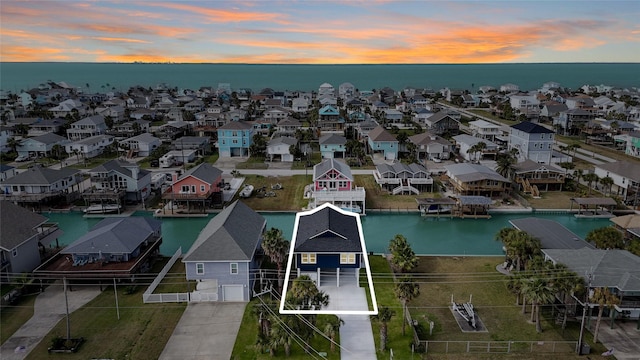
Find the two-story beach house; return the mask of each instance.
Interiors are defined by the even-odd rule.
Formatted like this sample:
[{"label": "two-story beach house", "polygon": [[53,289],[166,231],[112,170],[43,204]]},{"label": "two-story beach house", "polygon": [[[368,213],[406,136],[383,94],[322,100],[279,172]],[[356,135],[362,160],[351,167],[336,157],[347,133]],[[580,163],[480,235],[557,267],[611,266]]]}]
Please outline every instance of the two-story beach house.
[{"label": "two-story beach house", "polygon": [[347,141],[345,137],[337,134],[330,133],[320,136],[319,141],[320,151],[322,155],[322,158],[346,158],[346,143]]},{"label": "two-story beach house", "polygon": [[89,137],[106,133],[107,129],[108,129],[103,116],[101,115],[93,115],[95,116],[90,116],[77,121],[71,124],[71,127],[67,131],[67,135],[68,139],[73,141],[78,140]]},{"label": "two-story beach house", "polygon": [[483,120],[476,120],[469,122],[469,128],[473,136],[478,137],[482,139],[491,141],[495,141],[496,137],[501,136],[500,126],[496,124]]},{"label": "two-story beach house", "polygon": [[510,189],[510,181],[499,174],[495,171],[485,166],[478,164],[462,163],[460,164],[445,165],[446,173],[447,178],[455,193],[462,196],[485,196],[490,198],[502,196]]},{"label": "two-story beach house", "polygon": [[522,161],[529,159],[539,163],[550,164],[552,161],[554,138],[554,131],[535,123],[525,121],[511,126],[511,130],[509,140],[509,150],[514,149],[518,152],[517,157]]},{"label": "two-story beach house", "polygon": [[217,129],[218,139],[217,145],[220,157],[250,157],[249,148],[252,143],[253,139],[254,130],[251,124],[241,121],[232,121],[222,126]]},{"label": "two-story beach house", "polygon": [[616,162],[600,164],[595,166],[594,172],[599,178],[610,177],[613,179],[614,183],[611,188],[611,193],[621,197],[625,203],[632,205],[636,207],[640,206],[640,165],[630,161],[616,161]]},{"label": "two-story beach house", "polygon": [[382,126],[377,126],[377,127],[368,132],[368,138],[367,142],[369,147],[373,154],[382,154],[383,159],[388,160],[396,160],[398,157],[398,149],[399,143],[397,139],[388,131]]},{"label": "two-story beach house", "polygon": [[127,157],[139,156],[144,157],[149,156],[154,150],[162,145],[161,140],[149,133],[143,133],[136,136],[130,137],[119,141],[119,147],[123,149],[127,153]]},{"label": "two-story beach house", "polygon": [[364,187],[356,187],[350,167],[342,161],[334,159],[325,159],[320,163],[315,165],[313,172],[313,185],[311,193],[306,195],[310,198],[309,207],[314,208],[326,202],[331,203],[341,208],[360,213],[365,213],[365,197],[366,193]]},{"label": "two-story beach house", "polygon": [[43,204],[47,204],[68,203],[77,199],[77,195],[82,181],[79,170],[68,168],[63,168],[59,170],[35,166],[6,180],[2,184],[3,194],[0,194],[0,200],[9,200],[28,207],[37,207],[40,211]]},{"label": "two-story beach house", "polygon": [[150,195],[151,189],[151,172],[140,168],[137,163],[117,160],[111,160],[88,171],[90,177],[92,188],[104,192],[108,191],[121,190],[125,192],[125,200],[139,202],[145,199]]},{"label": "two-story beach house", "polygon": [[162,195],[162,199],[170,204],[161,211],[182,212],[204,212],[211,207],[222,204],[222,171],[219,169],[207,163],[202,163],[184,172],[186,173],[180,175],[174,174],[172,183],[169,187]]},{"label": "two-story beach house", "polygon": [[0,238],[0,277],[4,283],[22,273],[29,273],[39,266],[47,248],[63,234],[56,224],[48,222],[48,218],[8,201],[0,201],[0,227],[2,231]]},{"label": "two-story beach house", "polygon": [[318,120],[317,127],[324,131],[342,131],[344,128],[345,119],[341,118],[339,110],[335,107],[331,105],[327,105],[318,110]]},{"label": "two-story beach house", "polygon": [[65,145],[70,141],[63,137],[53,133],[48,133],[41,135],[24,139],[20,141],[16,149],[19,156],[26,156],[34,158],[37,157],[44,157],[52,155],[54,147],[57,145],[64,149]]},{"label": "two-story beach house", "polygon": [[275,137],[269,141],[267,145],[267,155],[270,161],[279,159],[283,162],[294,162],[294,156],[291,152],[291,146],[295,146],[298,142],[297,138],[291,137]]},{"label": "two-story beach house", "polygon": [[114,143],[114,137],[110,135],[97,135],[73,141],[65,145],[65,152],[70,155],[77,155],[85,159],[93,158],[102,154],[107,147]]},{"label": "two-story beach house", "polygon": [[427,169],[422,165],[417,163],[405,164],[399,162],[392,164],[380,164],[376,165],[376,169],[373,174],[377,184],[383,189],[387,190],[393,195],[410,193],[417,194],[426,191],[432,191],[433,181]]},{"label": "two-story beach house", "polygon": [[237,201],[227,207],[209,221],[199,234],[192,246],[182,259],[185,266],[187,280],[196,280],[196,290],[190,294],[191,298],[206,301],[235,301],[246,302],[251,299],[256,281],[257,270],[260,266],[260,258],[258,254],[263,235],[266,228],[266,221],[263,216],[259,214],[240,201]]}]

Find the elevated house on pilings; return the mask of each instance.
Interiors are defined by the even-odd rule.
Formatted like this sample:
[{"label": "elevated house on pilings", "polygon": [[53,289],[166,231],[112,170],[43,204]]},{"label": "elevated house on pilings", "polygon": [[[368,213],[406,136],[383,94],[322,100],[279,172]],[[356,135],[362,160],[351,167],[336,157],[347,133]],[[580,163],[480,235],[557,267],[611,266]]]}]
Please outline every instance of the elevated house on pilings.
[{"label": "elevated house on pilings", "polygon": [[63,204],[67,204],[71,203],[79,198],[80,184],[83,181],[79,170],[68,168],[57,170],[35,166],[6,180],[1,185],[2,193],[0,196],[0,200],[7,200],[31,209],[41,212],[46,205],[47,208]]},{"label": "elevated house on pilings", "polygon": [[188,170],[183,174],[179,176],[174,174],[173,182],[162,195],[162,199],[167,205],[156,215],[161,216],[178,213],[205,213],[207,209],[222,205],[223,201],[222,192],[223,183],[221,170],[207,163],[200,163],[202,164]]}]

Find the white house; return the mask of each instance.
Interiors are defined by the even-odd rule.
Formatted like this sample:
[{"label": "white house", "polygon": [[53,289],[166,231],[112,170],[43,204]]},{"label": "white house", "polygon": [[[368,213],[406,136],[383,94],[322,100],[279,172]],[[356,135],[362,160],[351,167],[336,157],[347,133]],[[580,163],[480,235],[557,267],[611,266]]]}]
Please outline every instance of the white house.
[{"label": "white house", "polygon": [[490,122],[483,120],[477,120],[469,122],[469,127],[471,131],[473,136],[488,140],[490,141],[494,141],[496,137],[501,134],[500,130],[500,126]]},{"label": "white house", "polygon": [[129,138],[119,141],[119,145],[126,148],[131,151],[138,156],[149,156],[151,152],[157,148],[161,145],[161,140],[149,133],[142,133],[142,134]]},{"label": "white house", "polygon": [[332,84],[326,83],[324,83],[319,86],[318,93],[318,98],[325,96],[331,96],[331,97],[335,96],[335,89]]},{"label": "white house", "polygon": [[105,148],[110,145],[114,143],[114,137],[110,135],[98,135],[74,141],[65,145],[65,151],[70,155],[74,155],[76,154],[86,159],[91,158],[98,156],[103,153]]},{"label": "white house", "polygon": [[[483,159],[484,155],[489,155],[495,157],[499,149],[498,145],[488,140],[472,136],[465,134],[461,134],[453,137],[454,140],[459,148],[459,153],[462,157],[468,161],[474,161]],[[472,147],[480,143],[480,142],[484,143],[486,147],[482,150],[477,152],[471,151]]]},{"label": "white house", "polygon": [[609,176],[614,182],[611,189],[612,194],[622,197],[625,202],[636,205],[640,204],[640,166],[639,164],[627,161],[615,161],[617,162],[607,163],[599,165],[595,165],[594,173],[601,178]]},{"label": "white house", "polygon": [[77,140],[97,135],[103,134],[107,131],[107,126],[102,115],[95,115],[82,119],[71,124],[71,127],[67,131],[67,136],[69,140]]},{"label": "white house", "polygon": [[151,172],[140,168],[137,164],[124,161],[115,160],[111,160],[88,171],[91,177],[91,184],[98,190],[103,190],[126,189],[126,199],[139,201],[148,197],[151,191]]},{"label": "white house", "polygon": [[267,145],[267,154],[270,161],[273,161],[274,157],[280,157],[282,162],[294,162],[294,157],[290,151],[290,147],[297,144],[297,139],[293,137],[278,137],[270,140]]}]

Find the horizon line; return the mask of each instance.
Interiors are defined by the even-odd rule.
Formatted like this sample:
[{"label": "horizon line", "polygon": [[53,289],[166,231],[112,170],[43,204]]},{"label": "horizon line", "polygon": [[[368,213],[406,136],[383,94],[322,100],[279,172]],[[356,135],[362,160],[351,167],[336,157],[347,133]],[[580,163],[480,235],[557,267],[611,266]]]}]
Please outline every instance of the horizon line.
[{"label": "horizon line", "polygon": [[92,64],[115,64],[148,65],[154,64],[157,65],[272,65],[295,66],[351,66],[374,65],[392,65],[396,66],[409,65],[497,65],[517,65],[530,64],[534,65],[555,64],[640,64],[640,61],[636,62],[600,62],[588,61],[582,62],[578,61],[570,62],[496,62],[460,63],[340,63],[328,64],[324,63],[320,64],[316,63],[258,63],[226,62],[145,62],[138,61],[128,62],[99,62],[77,61],[0,61],[0,64]]}]

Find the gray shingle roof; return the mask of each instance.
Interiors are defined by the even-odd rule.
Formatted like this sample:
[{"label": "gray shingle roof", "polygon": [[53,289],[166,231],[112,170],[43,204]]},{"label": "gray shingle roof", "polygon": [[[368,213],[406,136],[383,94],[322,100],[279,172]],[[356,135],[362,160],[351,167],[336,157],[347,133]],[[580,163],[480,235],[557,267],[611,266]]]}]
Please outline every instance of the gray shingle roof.
[{"label": "gray shingle roof", "polygon": [[504,182],[508,182],[510,181],[493,170],[483,165],[466,163],[461,164],[446,165],[445,169],[449,172],[451,176],[456,178],[464,182],[484,180],[484,179],[493,180]]},{"label": "gray shingle roof", "polygon": [[[89,173],[112,172],[112,171],[117,172],[128,177],[133,178],[131,167],[137,167],[138,165],[134,163],[128,163],[130,162],[115,160],[115,159],[109,161],[94,168],[88,171]],[[143,169],[138,169],[138,175],[136,180],[140,179],[150,173],[150,171]]]},{"label": "gray shingle roof", "polygon": [[87,233],[62,250],[61,253],[66,254],[89,253],[117,253],[130,254],[140,246],[152,233],[161,229],[161,221],[147,217],[113,217],[104,219],[98,223]]},{"label": "gray shingle roof", "polygon": [[625,161],[616,161],[616,162],[601,164],[595,166],[610,172],[614,173],[629,179],[633,179],[637,182],[640,177],[640,166],[636,163]]},{"label": "gray shingle roof", "polygon": [[335,169],[347,178],[353,181],[354,179],[352,175],[350,167],[346,164],[336,159],[331,158],[329,159],[324,159],[321,163],[314,165],[314,179],[316,179],[323,175],[332,169]]},{"label": "gray shingle roof", "polygon": [[48,144],[53,144],[63,142],[67,140],[67,139],[59,135],[52,133],[46,133],[42,135],[41,135],[31,138],[32,140],[37,141],[41,143]]},{"label": "gray shingle roof", "polygon": [[296,138],[292,137],[278,137],[272,139],[268,142],[268,146],[272,146],[280,144],[285,144],[290,146],[292,145],[296,145],[298,141],[297,140]]},{"label": "gray shingle roof", "polygon": [[409,164],[399,163],[399,162],[391,165],[383,163],[376,165],[377,171],[381,174],[387,173],[398,174],[402,172],[407,172],[410,174],[415,174],[419,172],[428,173],[427,169],[423,165],[415,163]]},{"label": "gray shingle roof", "polygon": [[375,141],[397,142],[399,141],[389,132],[382,126],[377,126],[377,127],[370,131],[368,135],[371,140]]},{"label": "gray shingle roof", "polygon": [[192,246],[183,258],[183,262],[206,261],[251,261],[257,248],[266,224],[265,218],[240,201],[236,201],[218,214],[203,228]]},{"label": "gray shingle roof", "polygon": [[63,168],[59,170],[56,170],[43,167],[33,167],[4,181],[3,185],[50,185],[64,178],[70,177],[80,172],[79,170],[68,168]]},{"label": "gray shingle roof", "polygon": [[0,242],[0,248],[6,251],[10,251],[24,242],[36,234],[35,228],[48,220],[47,218],[8,201],[0,201],[0,227],[1,231]]},{"label": "gray shingle roof", "polygon": [[557,222],[552,220],[530,217],[526,218],[509,220],[509,222],[517,229],[523,231],[540,240],[542,249],[568,249],[593,248],[593,246]]},{"label": "gray shingle roof", "polygon": [[207,163],[202,163],[195,167],[188,170],[181,176],[180,176],[179,180],[183,179],[189,176],[192,176],[196,178],[209,184],[213,184],[222,174],[221,170]]},{"label": "gray shingle roof", "polygon": [[303,215],[300,212],[297,216],[297,231],[294,235],[294,252],[302,252],[332,253],[345,252],[361,252],[362,248],[357,221],[357,216],[343,213],[329,206],[321,206],[314,213]]},{"label": "gray shingle roof", "polygon": [[556,262],[564,264],[571,270],[584,277],[589,272],[593,273],[592,282],[592,287],[613,287],[617,288],[621,291],[627,292],[640,291],[640,257],[637,256],[625,250],[610,250],[584,248],[580,249],[545,249],[542,251]]},{"label": "gray shingle roof", "polygon": [[324,144],[328,144],[345,145],[347,141],[345,137],[337,134],[324,134],[326,135],[322,135],[319,139],[319,144],[323,145]]},{"label": "gray shingle roof", "polygon": [[564,170],[558,168],[552,165],[548,164],[542,164],[534,161],[530,159],[526,159],[525,161],[518,163],[514,165],[517,173],[527,172],[537,170],[547,170],[551,172],[564,173]]},{"label": "gray shingle roof", "polygon": [[247,130],[252,128],[252,125],[242,121],[231,121],[226,124],[218,128],[218,129],[227,130]]}]

